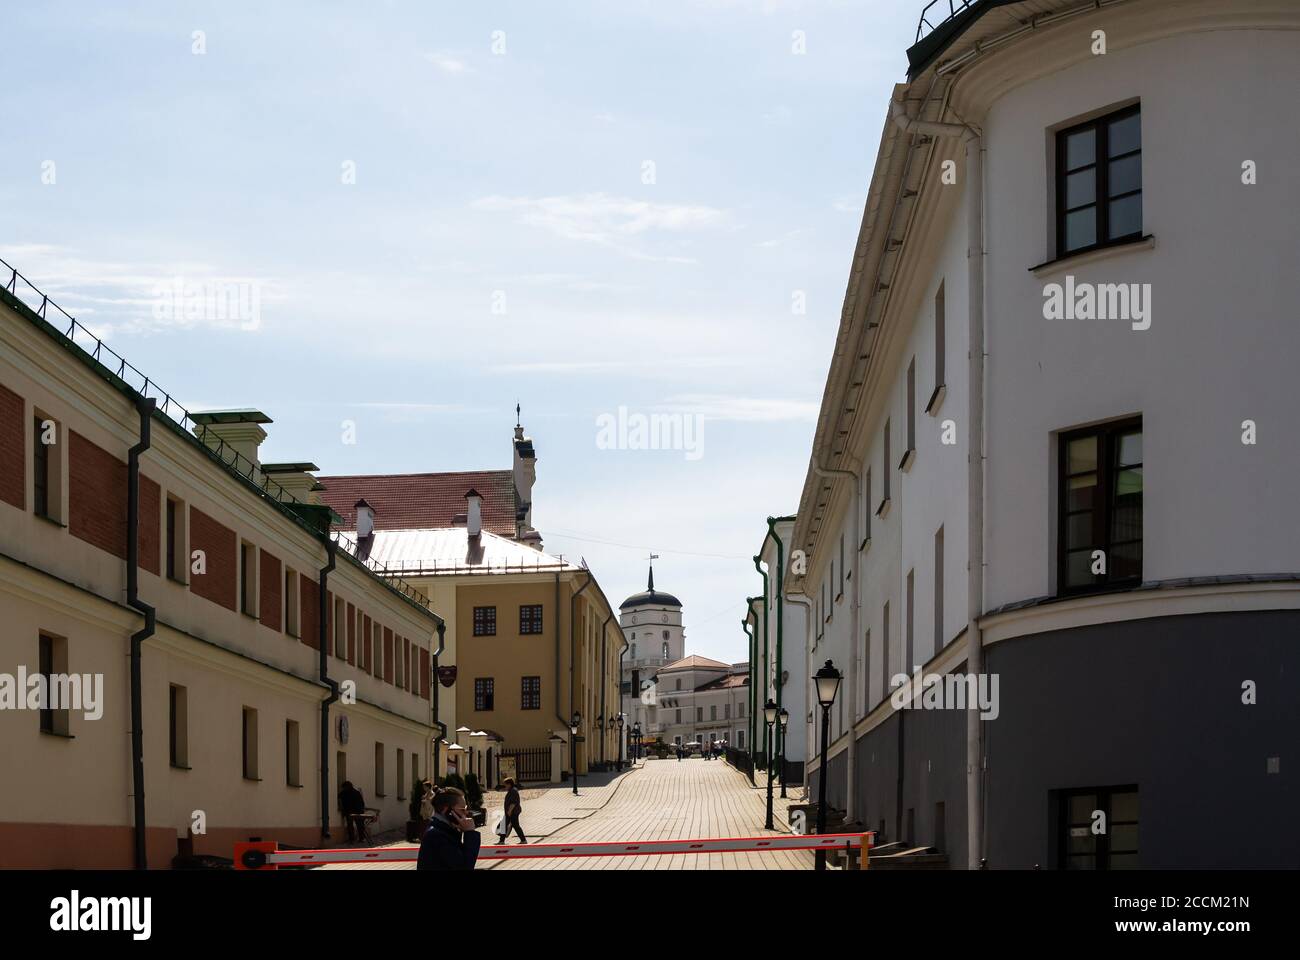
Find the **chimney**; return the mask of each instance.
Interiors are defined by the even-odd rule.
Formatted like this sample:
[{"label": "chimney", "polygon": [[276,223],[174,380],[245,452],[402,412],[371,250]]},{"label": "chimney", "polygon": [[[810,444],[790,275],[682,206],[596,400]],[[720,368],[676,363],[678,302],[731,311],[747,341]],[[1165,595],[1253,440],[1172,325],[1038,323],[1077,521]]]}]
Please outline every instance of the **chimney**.
[{"label": "chimney", "polygon": [[365,499],[360,499],[355,504],[357,528],[356,532],[358,541],[368,537],[374,532],[374,510]]},{"label": "chimney", "polygon": [[481,534],[482,526],[481,495],[472,487],[465,495],[467,502],[466,525],[468,537],[477,537]]},{"label": "chimney", "polygon": [[317,491],[325,488],[312,474],[320,468],[313,463],[307,462],[287,462],[283,463],[261,463],[261,472],[266,475],[300,503],[314,503],[319,505],[322,501]]},{"label": "chimney", "polygon": [[517,422],[514,431],[513,482],[516,501],[516,538],[541,550],[541,538],[532,524],[532,492],[536,477],[536,467],[537,459],[532,439],[526,436],[519,421],[520,407],[516,404]]},{"label": "chimney", "polygon": [[234,463],[235,458],[229,454],[232,450],[256,467],[260,467],[258,449],[267,434],[261,425],[273,422],[269,416],[258,410],[227,410],[192,413],[191,418],[195,425],[193,429],[196,436],[209,447],[216,450],[225,444],[220,454],[226,462],[247,474],[248,462]]}]

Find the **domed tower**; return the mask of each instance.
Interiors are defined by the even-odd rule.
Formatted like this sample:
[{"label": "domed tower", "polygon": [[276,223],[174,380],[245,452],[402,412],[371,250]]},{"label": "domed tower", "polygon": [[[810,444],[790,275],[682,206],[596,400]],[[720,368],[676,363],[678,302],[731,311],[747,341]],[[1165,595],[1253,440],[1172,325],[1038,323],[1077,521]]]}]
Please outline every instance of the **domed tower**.
[{"label": "domed tower", "polygon": [[640,723],[644,735],[652,740],[657,720],[655,715],[653,681],[659,669],[684,657],[684,634],[681,602],[674,595],[655,589],[651,557],[646,589],[627,598],[620,606],[620,624],[629,645],[623,659],[623,709],[628,724]]}]

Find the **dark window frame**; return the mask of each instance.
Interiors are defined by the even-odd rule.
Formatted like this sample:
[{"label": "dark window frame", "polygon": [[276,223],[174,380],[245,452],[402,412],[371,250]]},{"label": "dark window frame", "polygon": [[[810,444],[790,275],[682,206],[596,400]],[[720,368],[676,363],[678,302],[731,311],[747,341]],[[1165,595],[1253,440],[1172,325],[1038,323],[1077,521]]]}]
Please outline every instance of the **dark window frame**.
[{"label": "dark window frame", "polygon": [[[1138,416],[1062,432],[1058,435],[1057,520],[1057,596],[1069,596],[1126,589],[1142,582],[1142,574],[1117,577],[1113,572],[1113,547],[1135,543],[1139,545],[1139,569],[1144,558],[1143,539],[1116,541],[1111,540],[1111,521],[1115,509],[1116,445],[1122,435],[1136,431],[1142,436],[1142,417]],[[1068,451],[1071,441],[1097,436],[1097,462],[1094,471],[1083,471],[1079,475],[1096,472],[1099,502],[1092,507],[1093,518],[1092,531],[1094,545],[1083,549],[1104,551],[1107,571],[1104,577],[1079,585],[1068,585],[1069,543],[1069,519],[1072,514],[1088,512],[1083,510],[1069,511],[1069,479]],[[1124,469],[1143,469],[1143,462],[1124,465]],[[1143,484],[1141,515],[1145,514],[1145,483]]]},{"label": "dark window frame", "polygon": [[[1115,869],[1110,862],[1114,855],[1132,855],[1141,858],[1141,793],[1137,783],[1115,786],[1074,788],[1057,791],[1056,830],[1056,865],[1059,870],[1068,870],[1072,859],[1091,857],[1094,861],[1093,869],[1098,871]],[[1096,849],[1091,853],[1071,853],[1069,845],[1071,827],[1091,827],[1091,817],[1081,824],[1070,819],[1070,800],[1081,796],[1095,796],[1095,809],[1103,811],[1106,821],[1106,832],[1096,835]],[[1113,800],[1116,794],[1136,794],[1138,803],[1137,819],[1116,821],[1114,817]],[[1112,849],[1111,840],[1115,826],[1137,826],[1138,842],[1136,849]]]},{"label": "dark window frame", "polygon": [[494,711],[495,692],[494,677],[475,678],[474,685],[474,708],[476,712],[490,712]]},{"label": "dark window frame", "polygon": [[43,423],[52,418],[44,417],[38,413],[33,416],[34,431],[33,436],[33,509],[36,516],[51,520],[55,518],[51,505],[51,491],[50,445],[43,442]]},{"label": "dark window frame", "polygon": [[496,606],[474,606],[472,617],[472,633],[474,637],[496,635]]},{"label": "dark window frame", "polygon": [[541,710],[541,676],[522,676],[521,681],[521,710]]},{"label": "dark window frame", "polygon": [[520,604],[519,609],[519,635],[540,635],[544,633],[543,618],[543,604]]},{"label": "dark window frame", "polygon": [[[1141,176],[1142,145],[1139,133],[1139,145],[1136,149],[1114,157],[1109,157],[1109,131],[1111,125],[1135,115],[1139,117],[1139,131],[1141,127],[1141,107],[1138,103],[1093,118],[1085,122],[1055,131],[1055,173],[1056,177],[1055,214],[1056,258],[1060,259],[1131,242],[1144,236],[1141,217],[1136,231],[1112,238],[1108,237],[1110,221],[1110,204],[1132,196],[1139,196],[1139,208],[1144,188]],[[1093,243],[1071,249],[1066,248],[1066,218],[1068,213],[1084,209],[1090,206],[1095,208],[1095,230]],[[1139,157],[1139,176],[1137,188],[1115,197],[1109,196],[1109,164],[1133,156]],[[1094,133],[1094,147],[1093,162],[1071,170],[1067,169],[1067,138],[1091,129]],[[1067,208],[1067,176],[1085,171],[1091,167],[1094,173],[1093,181],[1094,191],[1092,202]]]}]

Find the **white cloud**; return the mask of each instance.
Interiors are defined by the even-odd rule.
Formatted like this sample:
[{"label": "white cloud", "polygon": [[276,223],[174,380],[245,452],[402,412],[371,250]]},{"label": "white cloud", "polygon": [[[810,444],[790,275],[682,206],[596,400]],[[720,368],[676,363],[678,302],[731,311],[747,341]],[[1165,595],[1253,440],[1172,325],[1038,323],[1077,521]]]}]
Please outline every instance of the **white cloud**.
[{"label": "white cloud", "polygon": [[453,74],[459,74],[468,70],[465,61],[454,56],[445,53],[433,52],[425,55],[425,59],[444,73]]}]

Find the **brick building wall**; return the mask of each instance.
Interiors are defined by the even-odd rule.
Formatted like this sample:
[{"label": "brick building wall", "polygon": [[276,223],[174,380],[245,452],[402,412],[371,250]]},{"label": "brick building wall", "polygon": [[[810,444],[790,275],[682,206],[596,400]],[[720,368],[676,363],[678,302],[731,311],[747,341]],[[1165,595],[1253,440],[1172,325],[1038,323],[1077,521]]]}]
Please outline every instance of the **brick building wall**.
[{"label": "brick building wall", "polygon": [[260,587],[259,592],[260,622],[265,626],[278,632],[282,629],[282,567],[279,559],[265,550],[260,550]]},{"label": "brick building wall", "polygon": [[25,477],[26,451],[26,424],[23,398],[0,385],[0,500],[10,504],[22,510],[26,509],[25,496],[26,482]]},{"label": "brick building wall", "polygon": [[235,532],[219,523],[196,508],[190,507],[189,520],[191,554],[200,549],[205,556],[206,572],[202,574],[191,572],[190,590],[195,594],[232,611],[236,609],[237,556],[238,542]]}]

